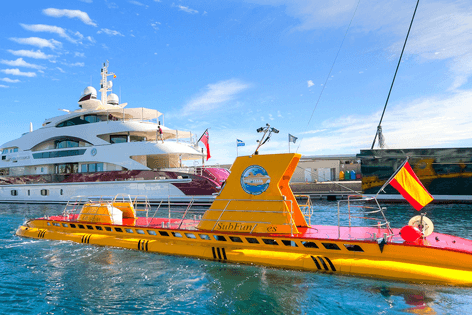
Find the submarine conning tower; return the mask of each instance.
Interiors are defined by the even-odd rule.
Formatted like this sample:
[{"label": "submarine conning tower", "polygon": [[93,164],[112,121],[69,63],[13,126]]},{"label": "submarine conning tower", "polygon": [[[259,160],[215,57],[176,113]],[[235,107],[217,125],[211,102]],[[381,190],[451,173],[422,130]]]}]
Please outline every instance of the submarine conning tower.
[{"label": "submarine conning tower", "polygon": [[231,172],[223,188],[209,209],[204,214],[198,226],[199,230],[206,230],[228,232],[264,233],[289,234],[298,234],[298,227],[309,227],[289,185],[290,180],[301,157],[299,153],[256,155],[238,157],[231,168]]}]

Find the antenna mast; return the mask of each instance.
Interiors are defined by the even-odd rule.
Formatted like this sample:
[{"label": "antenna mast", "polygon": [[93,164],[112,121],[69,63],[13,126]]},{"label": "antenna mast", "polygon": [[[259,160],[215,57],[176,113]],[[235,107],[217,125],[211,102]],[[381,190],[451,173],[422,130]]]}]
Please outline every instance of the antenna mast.
[{"label": "antenna mast", "polygon": [[385,112],[389,99],[395,80],[401,61],[406,45],[409,35],[414,19],[417,9],[419,2],[419,0],[417,0],[417,3],[413,14],[407,34],[398,63],[396,69],[391,85],[384,107],[374,139],[371,148],[372,149],[374,148],[377,137],[379,137],[379,142],[382,149],[384,146],[384,142],[382,133],[382,129],[381,125]]}]

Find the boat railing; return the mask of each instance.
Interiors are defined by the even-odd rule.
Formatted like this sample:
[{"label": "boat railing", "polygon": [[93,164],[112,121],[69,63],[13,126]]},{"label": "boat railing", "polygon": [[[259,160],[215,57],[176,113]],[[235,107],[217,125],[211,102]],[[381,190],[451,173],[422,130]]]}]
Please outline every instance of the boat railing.
[{"label": "boat railing", "polygon": [[297,200],[300,201],[307,199],[306,200],[305,204],[300,204],[302,203],[298,202],[299,207],[309,226],[310,224],[311,226],[311,217],[313,214],[313,208],[311,199],[309,195],[294,195]]},{"label": "boat railing", "polygon": [[[388,231],[384,234],[384,238],[392,236],[393,232],[390,226],[390,222],[386,218],[384,212],[385,208],[380,206],[377,199],[374,197],[365,197],[361,195],[351,195],[345,200],[338,200],[338,207],[337,215],[338,223],[338,238],[340,238],[341,232],[341,217],[347,217],[348,223],[348,227],[357,226],[353,224],[353,221],[357,219],[363,220],[361,226],[376,227],[380,230]],[[343,204],[348,204],[344,206]],[[344,212],[341,211],[342,208]]]},{"label": "boat railing", "polygon": [[90,208],[96,210],[89,213],[83,213],[81,214],[88,215],[104,216],[108,214],[98,214],[99,206],[108,205],[112,206],[116,203],[128,203],[132,205],[137,217],[144,217],[148,218],[151,210],[151,206],[147,196],[143,195],[118,194],[113,196],[102,195],[98,196],[77,196],[68,201],[63,211],[63,215],[70,218],[75,214],[79,214],[82,210],[84,205],[88,204]]}]

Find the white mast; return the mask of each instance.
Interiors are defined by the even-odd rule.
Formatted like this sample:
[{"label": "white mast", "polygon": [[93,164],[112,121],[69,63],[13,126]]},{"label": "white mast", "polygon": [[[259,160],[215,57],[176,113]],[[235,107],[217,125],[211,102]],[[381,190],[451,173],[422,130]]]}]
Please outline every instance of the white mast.
[{"label": "white mast", "polygon": [[116,75],[113,73],[108,73],[108,65],[109,63],[107,59],[106,63],[103,64],[103,68],[101,70],[101,74],[102,78],[100,82],[101,86],[100,90],[101,94],[101,101],[102,105],[106,105],[107,103],[107,93],[108,91],[112,92],[112,81],[108,82],[107,80],[107,76]]}]

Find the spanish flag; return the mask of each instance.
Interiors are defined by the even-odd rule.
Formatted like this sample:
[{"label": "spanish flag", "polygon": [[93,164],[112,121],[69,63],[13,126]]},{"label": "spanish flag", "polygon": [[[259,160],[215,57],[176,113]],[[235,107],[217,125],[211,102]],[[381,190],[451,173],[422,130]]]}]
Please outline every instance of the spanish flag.
[{"label": "spanish flag", "polygon": [[412,169],[409,163],[406,161],[402,168],[401,168],[390,182],[390,183],[418,212],[425,206],[433,200],[433,198],[425,188],[420,181]]}]

